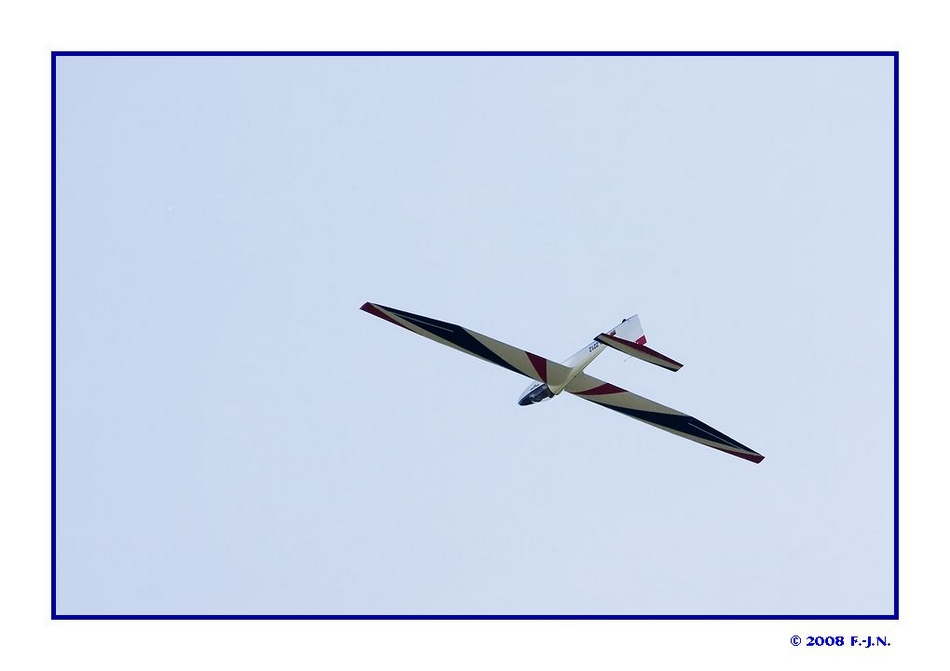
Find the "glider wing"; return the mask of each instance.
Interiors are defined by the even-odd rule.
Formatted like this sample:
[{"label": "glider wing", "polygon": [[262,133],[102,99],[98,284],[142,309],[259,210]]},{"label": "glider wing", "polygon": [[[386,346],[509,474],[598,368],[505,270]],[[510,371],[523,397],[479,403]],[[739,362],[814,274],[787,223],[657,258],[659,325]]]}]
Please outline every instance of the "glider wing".
[{"label": "glider wing", "polygon": [[367,302],[360,306],[362,310],[430,339],[541,382],[556,386],[562,386],[570,376],[571,369],[533,353],[517,348],[463,327],[446,322]]},{"label": "glider wing", "polygon": [[566,391],[579,397],[682,437],[756,463],[762,462],[764,456],[748,448],[715,429],[695,418],[580,372],[566,387]]}]

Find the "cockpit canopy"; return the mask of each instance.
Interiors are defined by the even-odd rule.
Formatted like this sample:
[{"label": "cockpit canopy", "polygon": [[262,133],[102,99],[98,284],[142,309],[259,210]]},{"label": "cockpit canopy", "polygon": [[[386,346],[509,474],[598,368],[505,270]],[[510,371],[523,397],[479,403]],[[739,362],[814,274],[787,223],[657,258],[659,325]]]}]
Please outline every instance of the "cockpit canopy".
[{"label": "cockpit canopy", "polygon": [[554,396],[547,384],[538,382],[534,384],[524,392],[519,400],[518,404],[524,406],[541,402],[548,400]]}]

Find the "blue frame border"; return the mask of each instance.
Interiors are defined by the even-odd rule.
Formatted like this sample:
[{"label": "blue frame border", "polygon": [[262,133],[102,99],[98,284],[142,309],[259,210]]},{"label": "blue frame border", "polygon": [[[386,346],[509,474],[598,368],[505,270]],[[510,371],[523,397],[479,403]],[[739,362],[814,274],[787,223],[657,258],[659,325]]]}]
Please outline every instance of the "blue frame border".
[{"label": "blue frame border", "polygon": [[[894,51],[51,51],[51,620],[58,620],[895,620],[899,618],[899,299],[899,51]],[[693,56],[753,56],[872,56],[893,58],[894,114],[893,176],[894,182],[894,429],[894,608],[892,614],[872,615],[529,615],[283,615],[253,614],[244,615],[214,614],[173,615],[123,614],[58,614],[56,608],[56,145],[56,58],[71,56],[214,56],[223,57],[246,56],[322,56],[326,57],[381,56],[566,56],[578,57],[599,56]]]}]

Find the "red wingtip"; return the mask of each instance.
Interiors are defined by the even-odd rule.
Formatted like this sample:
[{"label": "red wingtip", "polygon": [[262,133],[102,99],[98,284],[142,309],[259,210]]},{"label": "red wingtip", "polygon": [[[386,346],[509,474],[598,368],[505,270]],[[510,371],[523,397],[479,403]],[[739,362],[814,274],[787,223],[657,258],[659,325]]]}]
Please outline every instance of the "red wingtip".
[{"label": "red wingtip", "polygon": [[750,453],[744,453],[730,452],[734,455],[757,464],[761,462],[765,459],[764,455],[759,454],[754,452]]},{"label": "red wingtip", "polygon": [[360,309],[380,318],[402,327],[405,327],[380,310],[377,306],[369,302],[365,302]]}]

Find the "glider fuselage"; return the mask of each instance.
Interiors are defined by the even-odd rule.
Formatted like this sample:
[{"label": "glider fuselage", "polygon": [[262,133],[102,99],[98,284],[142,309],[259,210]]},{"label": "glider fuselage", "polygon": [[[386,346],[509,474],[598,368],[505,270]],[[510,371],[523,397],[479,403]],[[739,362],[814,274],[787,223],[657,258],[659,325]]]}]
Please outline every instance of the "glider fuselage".
[{"label": "glider fuselage", "polygon": [[549,384],[538,382],[532,384],[519,396],[518,405],[525,406],[548,400],[561,392],[577,374],[583,371],[606,347],[599,342],[595,340],[563,362],[562,365],[571,369],[571,374],[563,383],[553,388]]},{"label": "glider fuselage", "polygon": [[[565,380],[558,380],[558,384],[536,382],[529,386],[519,397],[518,405],[525,406],[545,401],[557,395],[600,354],[608,347],[596,338],[586,346],[560,364],[570,370]],[[604,335],[614,336],[624,338],[641,347],[646,341],[638,316],[634,316],[624,320]]]}]

